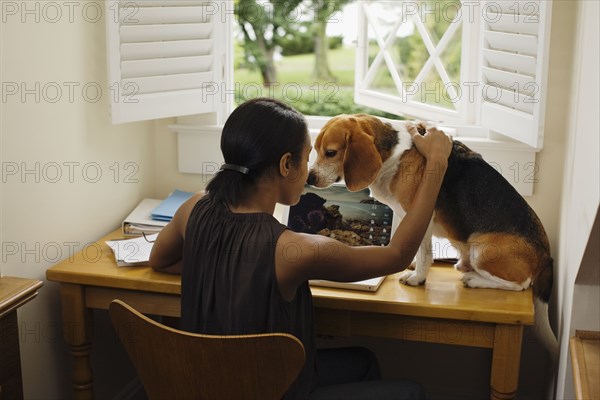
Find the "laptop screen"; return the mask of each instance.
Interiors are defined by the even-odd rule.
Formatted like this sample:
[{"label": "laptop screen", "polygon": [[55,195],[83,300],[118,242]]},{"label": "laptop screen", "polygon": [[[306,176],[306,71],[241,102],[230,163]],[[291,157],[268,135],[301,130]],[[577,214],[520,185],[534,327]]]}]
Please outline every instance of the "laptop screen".
[{"label": "laptop screen", "polygon": [[368,188],[358,192],[350,192],[344,185],[335,185],[325,189],[317,189],[306,186],[298,204],[290,207],[285,223],[292,231],[328,236],[352,246],[367,245],[387,245],[391,238],[393,222],[393,213],[391,208],[370,197]]}]

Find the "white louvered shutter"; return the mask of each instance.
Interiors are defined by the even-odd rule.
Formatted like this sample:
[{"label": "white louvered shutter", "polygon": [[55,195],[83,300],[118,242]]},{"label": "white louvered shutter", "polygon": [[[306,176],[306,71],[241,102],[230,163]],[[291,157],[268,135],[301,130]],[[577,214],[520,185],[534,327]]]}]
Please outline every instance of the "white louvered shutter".
[{"label": "white louvered shutter", "polygon": [[482,85],[482,95],[480,109],[480,124],[489,129],[539,149],[543,143],[543,130],[547,75],[551,12],[552,0],[519,0],[501,1],[482,1],[481,48],[480,81]]},{"label": "white louvered shutter", "polygon": [[113,123],[120,123],[211,112],[217,111],[219,97],[215,96],[225,79],[226,48],[229,43],[226,19],[225,2],[207,1],[150,0],[146,1],[112,0],[106,2],[107,38],[109,79],[111,103],[111,115]]}]

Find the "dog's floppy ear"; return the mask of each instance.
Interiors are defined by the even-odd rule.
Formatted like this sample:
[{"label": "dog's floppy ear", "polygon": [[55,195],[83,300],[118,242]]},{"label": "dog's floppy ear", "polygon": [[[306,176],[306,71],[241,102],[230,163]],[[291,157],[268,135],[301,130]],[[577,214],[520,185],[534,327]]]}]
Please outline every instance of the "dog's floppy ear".
[{"label": "dog's floppy ear", "polygon": [[413,122],[407,122],[405,126],[406,130],[411,134],[411,136],[418,134],[422,136],[426,134],[427,130],[427,126],[425,122],[421,121],[415,121]]},{"label": "dog's floppy ear", "polygon": [[371,136],[359,131],[354,131],[347,134],[346,140],[347,144],[343,161],[344,177],[347,188],[351,191],[358,191],[367,187],[376,177],[382,165],[382,159],[375,145],[373,136]]}]

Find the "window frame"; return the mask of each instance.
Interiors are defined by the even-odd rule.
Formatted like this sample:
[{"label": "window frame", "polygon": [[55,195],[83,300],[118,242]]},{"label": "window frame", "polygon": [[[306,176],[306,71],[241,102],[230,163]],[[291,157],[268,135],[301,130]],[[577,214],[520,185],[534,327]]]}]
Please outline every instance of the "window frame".
[{"label": "window frame", "polygon": [[[537,151],[524,144],[500,138],[481,138],[481,129],[473,126],[452,126],[458,132],[454,139],[460,141],[478,153],[491,165],[523,196],[532,196],[534,187],[537,182],[538,167],[535,161]],[[177,119],[177,123],[169,125],[167,129],[178,134],[178,169],[180,173],[211,175],[216,173],[223,162],[222,155],[213,149],[219,146],[223,124],[216,122],[214,118],[209,118],[204,121],[199,121],[193,117],[182,117]],[[309,131],[313,143],[320,129],[331,117],[314,117],[307,116]],[[315,152],[311,152],[309,160],[311,164],[315,161]]]},{"label": "window frame", "polygon": [[[551,0],[478,1],[462,0],[463,8],[460,18],[451,23],[462,24],[461,83],[462,93],[455,111],[413,101],[402,94],[402,90],[397,81],[402,79],[392,62],[388,51],[398,29],[410,19],[416,27],[422,26],[418,32],[424,43],[431,42],[427,47],[430,52],[442,43],[442,39],[436,44],[432,42],[423,27],[423,16],[419,7],[425,7],[424,3],[398,3],[400,18],[387,37],[381,37],[369,8],[374,1],[360,3],[358,10],[358,31],[355,88],[355,103],[397,114],[436,121],[445,125],[473,125],[480,128],[481,137],[491,137],[497,134],[526,144],[538,151],[542,148],[547,80],[549,43],[552,8]],[[372,83],[369,79],[384,64],[392,76],[396,75],[395,82],[398,91],[397,95],[389,95],[367,87]],[[375,33],[378,49],[376,59],[369,66],[370,29]],[[490,92],[497,95],[492,101],[486,97]],[[383,57],[387,57],[387,62],[377,64]],[[469,85],[475,85],[473,94]],[[417,9],[408,10],[416,4]],[[496,76],[490,79],[487,74]],[[438,69],[431,65],[431,70]],[[435,55],[443,54],[442,50]]]},{"label": "window frame", "polygon": [[[357,53],[355,63],[355,103],[378,109],[397,115],[399,110],[406,116],[437,121],[447,125],[456,125],[475,122],[475,108],[474,104],[464,101],[464,96],[460,97],[457,106],[453,110],[429,104],[412,101],[409,97],[398,107],[398,97],[378,92],[365,86],[365,81],[369,76],[369,72],[373,70],[369,64],[368,57],[370,42],[369,29],[373,29],[377,37],[379,34],[372,21],[373,16],[368,14],[368,5],[364,2],[359,4],[358,15],[358,26]],[[477,46],[465,46],[463,43],[473,39],[472,31],[476,32],[479,26],[479,20],[474,20],[464,24],[464,18],[459,18],[457,23],[462,31],[461,39],[462,43],[461,50],[461,82],[473,82],[476,78],[470,61],[478,58]],[[406,16],[401,13],[399,22],[392,31],[395,32],[409,20],[421,20],[419,16],[413,14]],[[441,45],[442,38],[437,44],[432,42],[428,36],[429,46],[433,46],[434,50],[443,55],[443,48],[440,52],[437,48]],[[383,52],[382,43],[390,38],[378,38],[379,53]],[[417,83],[405,81],[399,76],[395,79],[400,79],[402,84]],[[430,71],[437,71],[436,65],[431,65]],[[420,31],[415,21],[415,30]],[[404,99],[405,95],[399,93],[400,98]],[[405,12],[408,8],[401,7]],[[429,62],[431,56],[424,65]],[[420,37],[424,36],[419,32]],[[435,60],[431,62],[435,64]]]},{"label": "window frame", "polygon": [[[179,172],[186,173],[213,174],[222,161],[220,154],[214,150],[223,125],[234,106],[233,40],[232,36],[234,16],[231,1],[219,1],[220,13],[214,28],[215,50],[213,54],[215,62],[215,79],[214,86],[205,98],[210,109],[209,114],[183,116],[158,114],[146,119],[155,119],[173,116],[177,116],[177,123],[169,125],[168,129],[178,134]],[[532,195],[536,171],[535,156],[538,149],[496,134],[488,129],[477,125],[477,118],[471,117],[469,123],[442,124],[455,129],[455,138],[483,155],[486,160],[500,171],[505,178],[523,195]],[[472,51],[465,61],[464,53],[460,73],[470,75],[477,70],[476,65],[480,62]],[[313,139],[329,117],[315,116],[306,116]],[[479,40],[463,33],[463,36],[469,36],[472,45]],[[108,46],[108,53],[115,51],[114,44]],[[112,0],[107,5],[114,4],[116,0]],[[204,149],[199,155],[198,149]],[[112,33],[107,31],[107,38]],[[468,115],[469,111],[461,110]],[[467,46],[472,49],[476,46]]]}]

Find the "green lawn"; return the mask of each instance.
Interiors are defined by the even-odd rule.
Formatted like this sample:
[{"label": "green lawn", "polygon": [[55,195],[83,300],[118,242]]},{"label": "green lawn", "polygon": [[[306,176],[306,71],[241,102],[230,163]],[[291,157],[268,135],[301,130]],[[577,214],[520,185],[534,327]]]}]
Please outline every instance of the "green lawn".
[{"label": "green lawn", "polygon": [[[283,86],[287,83],[291,83],[309,87],[315,84],[315,80],[311,76],[314,66],[314,54],[299,55],[284,57],[275,63],[278,75],[277,79]],[[329,61],[330,67],[335,78],[335,83],[340,86],[353,87],[354,83],[354,59],[355,49],[352,47],[346,47],[329,51]],[[258,70],[250,70],[243,68],[239,68],[234,71],[234,80],[242,85],[247,84],[262,84],[262,78]],[[316,82],[322,85],[330,82]]]},{"label": "green lawn", "polygon": [[[283,57],[276,62],[277,78],[278,84],[269,89],[263,87],[263,81],[259,71],[245,68],[235,68],[234,73],[234,79],[237,84],[236,89],[236,103],[239,104],[247,99],[262,96],[272,97],[282,100],[307,115],[335,115],[343,113],[357,113],[362,112],[389,117],[394,117],[393,115],[356,105],[354,99],[355,46],[346,46],[341,48],[330,50],[328,54],[330,68],[334,78],[330,81],[316,81],[312,76],[315,59],[314,54],[307,54]],[[448,94],[436,71],[432,68],[415,97],[425,102],[452,109],[453,105],[448,98]],[[394,95],[399,95],[390,73],[384,63],[378,69],[371,85],[376,90]],[[378,46],[370,46],[370,59],[374,58],[378,50]],[[243,50],[240,45],[236,52],[236,57],[243,57]]]},{"label": "green lawn", "polygon": [[332,116],[344,113],[358,113],[362,112],[390,117],[395,116],[354,104],[354,67],[355,47],[345,47],[329,51],[329,64],[334,77],[334,81],[316,81],[311,77],[314,65],[314,54],[308,54],[284,57],[276,63],[278,85],[270,89],[262,87],[262,78],[259,71],[240,68],[234,69],[234,80],[237,84],[236,89],[236,103],[239,104],[248,99],[259,96],[273,97],[282,100],[291,105],[306,115]]}]

